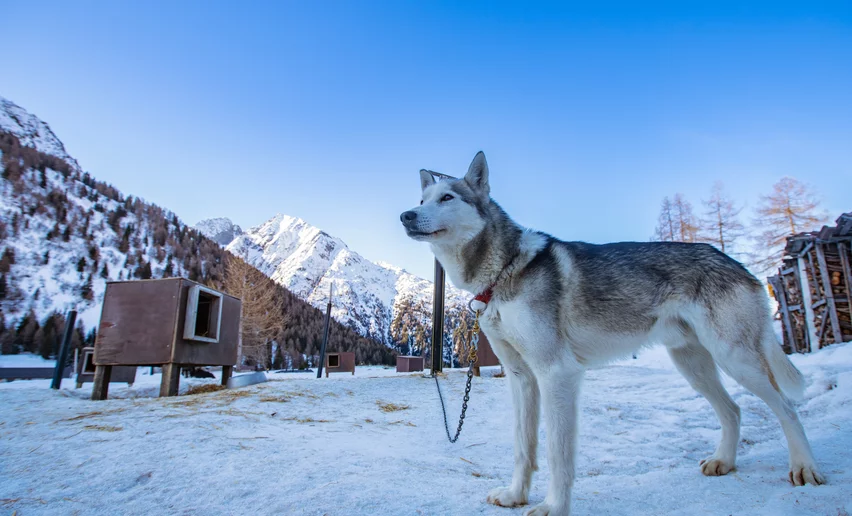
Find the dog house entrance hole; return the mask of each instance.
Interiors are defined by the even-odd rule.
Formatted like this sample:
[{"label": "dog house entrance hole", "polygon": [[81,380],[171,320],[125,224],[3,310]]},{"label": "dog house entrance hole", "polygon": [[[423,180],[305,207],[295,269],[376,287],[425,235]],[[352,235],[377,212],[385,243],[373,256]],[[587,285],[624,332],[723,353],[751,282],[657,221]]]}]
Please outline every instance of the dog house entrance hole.
[{"label": "dog house entrance hole", "polygon": [[184,339],[206,342],[218,342],[222,307],[222,294],[200,286],[194,286],[189,290],[185,320]]},{"label": "dog house entrance hole", "polygon": [[340,367],[340,356],[336,354],[329,354],[328,357],[328,367],[331,368],[335,368]]},{"label": "dog house entrance hole", "polygon": [[96,368],[93,362],[94,353],[91,351],[85,351],[84,361],[83,368],[83,373],[95,373]]}]

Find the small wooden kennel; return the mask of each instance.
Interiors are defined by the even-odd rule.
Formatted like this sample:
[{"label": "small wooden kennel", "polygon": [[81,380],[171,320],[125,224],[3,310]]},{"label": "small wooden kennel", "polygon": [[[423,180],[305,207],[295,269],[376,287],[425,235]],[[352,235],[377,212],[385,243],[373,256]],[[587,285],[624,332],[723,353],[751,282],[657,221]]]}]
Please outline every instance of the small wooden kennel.
[{"label": "small wooden kennel", "polygon": [[106,399],[113,366],[162,366],[162,378],[160,396],[175,396],[178,392],[181,366],[222,366],[222,384],[226,383],[237,360],[240,332],[241,300],[182,278],[113,282],[107,283],[99,329],[95,345],[94,359],[95,373],[92,399]]},{"label": "small wooden kennel", "polygon": [[402,373],[423,371],[424,367],[424,360],[422,356],[398,356],[396,363],[396,371]]},{"label": "small wooden kennel", "polygon": [[477,353],[477,360],[474,369],[474,373],[476,376],[480,376],[480,367],[496,366],[500,365],[499,359],[493,351],[487,338],[483,332],[480,332]]},{"label": "small wooden kennel", "polygon": [[329,373],[350,372],[353,376],[355,372],[355,354],[351,352],[334,352],[332,353],[327,353],[325,368],[326,377],[328,377]]},{"label": "small wooden kennel", "polygon": [[[76,387],[81,388],[84,383],[90,383],[94,381],[96,367],[94,363],[94,347],[84,347],[78,361],[77,368]],[[114,366],[111,371],[110,380],[111,383],[127,383],[130,387],[134,383],[137,370],[137,366]]]}]

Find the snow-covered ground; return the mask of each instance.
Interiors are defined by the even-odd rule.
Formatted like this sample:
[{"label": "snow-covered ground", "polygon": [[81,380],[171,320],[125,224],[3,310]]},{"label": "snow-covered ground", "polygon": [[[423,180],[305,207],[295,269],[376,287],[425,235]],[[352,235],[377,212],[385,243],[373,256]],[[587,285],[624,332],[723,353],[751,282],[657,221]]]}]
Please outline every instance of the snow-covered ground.
[{"label": "snow-covered ground", "polygon": [[[270,374],[271,382],[246,388],[165,399],[155,398],[160,377],[140,368],[133,388],[113,383],[109,401],[89,401],[90,385],[77,391],[67,379],[61,392],[50,391],[47,379],[0,384],[0,508],[10,513],[27,514],[371,514],[522,514],[522,509],[502,509],[484,503],[489,489],[509,483],[512,470],[512,443],[507,378],[493,378],[493,370],[475,379],[467,421],[459,443],[447,443],[433,380],[380,368],[359,368],[356,375],[338,374],[318,381],[311,373]],[[585,387],[578,475],[574,493],[574,514],[844,515],[852,512],[852,343],[793,359],[811,382],[799,410],[828,486],[793,488],[787,481],[787,451],[777,420],[762,402],[726,378],[725,383],[744,411],[738,470],[723,478],[702,477],[697,462],[713,452],[720,429],[708,403],[692,391],[660,349],[590,373]],[[464,381],[463,372],[454,369],[442,380],[454,428]],[[539,472],[534,478],[530,502],[542,502],[549,474],[541,447]],[[408,408],[384,413],[381,403],[394,403]],[[182,391],[205,380],[182,379]]]}]

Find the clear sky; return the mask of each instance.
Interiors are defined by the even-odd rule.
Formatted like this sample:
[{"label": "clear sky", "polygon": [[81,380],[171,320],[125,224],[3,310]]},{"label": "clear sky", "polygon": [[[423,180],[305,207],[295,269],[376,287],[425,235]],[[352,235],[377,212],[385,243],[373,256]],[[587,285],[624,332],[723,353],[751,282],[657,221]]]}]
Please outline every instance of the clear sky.
[{"label": "clear sky", "polygon": [[652,235],[662,196],[683,192],[698,208],[715,180],[721,180],[736,199],[751,206],[783,175],[791,175],[817,186],[832,217],[852,209],[852,2],[768,2],[743,8],[742,3],[698,2],[555,3],[306,1],[301,2],[53,2],[0,0],[0,93],[47,121],[86,170],[124,191],[171,209],[188,222],[223,215],[248,228],[279,212],[298,216],[338,237],[369,259],[388,261],[428,278],[433,262],[427,246],[406,239],[398,215],[419,201],[418,169],[425,168],[461,175],[477,150],[485,150],[491,169],[492,195],[521,223],[566,238],[593,241],[646,240]]}]

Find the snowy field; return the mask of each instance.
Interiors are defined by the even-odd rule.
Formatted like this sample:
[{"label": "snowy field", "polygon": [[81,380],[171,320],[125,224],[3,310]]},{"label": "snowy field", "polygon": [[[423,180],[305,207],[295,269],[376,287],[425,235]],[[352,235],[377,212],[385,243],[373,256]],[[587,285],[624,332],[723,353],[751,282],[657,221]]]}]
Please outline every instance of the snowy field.
[{"label": "snowy field", "polygon": [[[78,391],[67,378],[60,392],[49,391],[47,379],[0,384],[0,514],[185,514],[434,515],[459,514],[518,515],[524,510],[499,508],[485,504],[487,491],[510,482],[513,465],[508,379],[492,377],[493,369],[475,379],[467,421],[459,443],[447,443],[433,380],[380,368],[359,368],[356,375],[340,374],[319,381],[310,374],[272,374],[268,383],[242,389],[157,399],[159,377],[140,367],[134,387],[113,383],[108,402],[88,401],[91,383]],[[726,385],[744,411],[738,470],[725,477],[709,478],[701,476],[697,463],[713,451],[720,430],[710,407],[679,376],[662,350],[651,350],[635,359],[590,372],[585,388],[577,482],[574,493],[574,515],[846,515],[852,512],[852,343],[793,359],[811,381],[800,413],[828,486],[793,488],[787,481],[787,451],[777,420],[762,402],[726,378]],[[454,419],[457,415],[465,376],[455,369],[442,382]],[[544,499],[548,474],[542,443],[539,473],[534,477],[531,504]],[[206,381],[182,378],[182,391]],[[382,411],[383,403],[398,404],[402,410]]]}]

